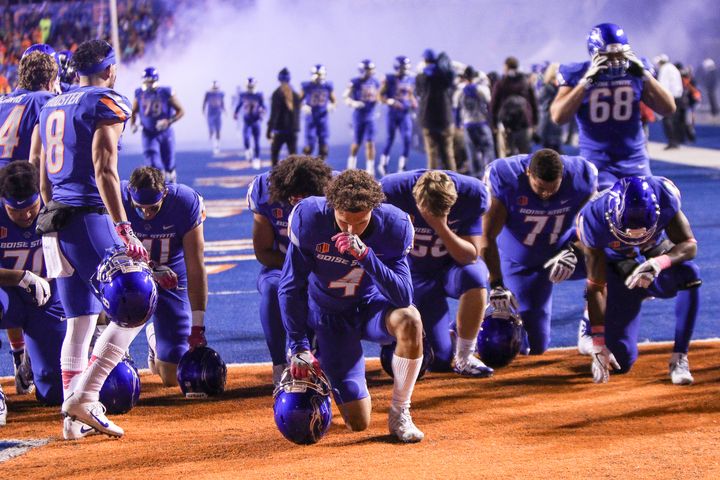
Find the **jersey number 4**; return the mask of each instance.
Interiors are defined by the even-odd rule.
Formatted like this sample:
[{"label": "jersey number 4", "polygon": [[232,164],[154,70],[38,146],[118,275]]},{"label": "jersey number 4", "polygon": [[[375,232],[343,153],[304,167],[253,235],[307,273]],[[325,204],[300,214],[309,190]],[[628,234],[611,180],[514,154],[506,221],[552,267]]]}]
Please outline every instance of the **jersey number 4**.
[{"label": "jersey number 4", "polygon": [[364,275],[364,269],[360,268],[354,268],[345,275],[339,279],[329,283],[329,288],[344,288],[343,296],[346,297],[355,295]]},{"label": "jersey number 4", "polygon": [[24,111],[26,107],[25,105],[18,105],[13,108],[0,128],[0,147],[2,147],[2,151],[0,154],[0,158],[11,158],[15,149],[20,141],[18,134],[18,132]]}]

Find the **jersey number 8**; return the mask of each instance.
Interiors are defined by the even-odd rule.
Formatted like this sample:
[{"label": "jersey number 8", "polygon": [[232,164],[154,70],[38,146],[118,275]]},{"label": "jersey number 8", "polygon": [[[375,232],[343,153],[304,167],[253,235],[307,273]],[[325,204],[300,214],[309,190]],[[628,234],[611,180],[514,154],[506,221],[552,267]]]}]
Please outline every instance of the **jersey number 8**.
[{"label": "jersey number 8", "polygon": [[62,169],[64,162],[64,145],[65,111],[59,109],[52,112],[47,118],[45,136],[46,140],[45,144],[46,166],[48,173],[53,174],[57,173]]}]

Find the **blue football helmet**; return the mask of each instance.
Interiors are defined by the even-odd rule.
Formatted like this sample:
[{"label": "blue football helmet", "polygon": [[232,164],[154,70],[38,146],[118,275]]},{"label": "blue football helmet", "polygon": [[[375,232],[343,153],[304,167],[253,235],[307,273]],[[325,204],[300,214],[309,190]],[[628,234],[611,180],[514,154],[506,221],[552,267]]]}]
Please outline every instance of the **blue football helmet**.
[{"label": "blue football helmet", "polygon": [[[392,359],[396,346],[396,342],[381,347],[380,357],[381,365],[384,371],[392,378],[394,377],[392,366]],[[432,364],[434,360],[434,352],[427,337],[423,337],[423,359],[420,370],[417,377],[417,380],[422,379],[428,369]]]},{"label": "blue football helmet", "polygon": [[610,190],[607,200],[605,216],[610,230],[613,236],[625,244],[635,246],[644,244],[656,234],[660,212],[660,207],[654,191],[643,177],[627,177],[616,182]]},{"label": "blue football helmet", "polygon": [[153,276],[152,271],[146,263],[132,259],[127,255],[124,247],[117,247],[110,250],[106,256],[101,262],[90,280],[96,295],[100,300],[109,319],[123,327],[130,328],[142,325],[153,315],[157,305],[157,288]]},{"label": "blue football helmet", "polygon": [[520,352],[525,340],[526,334],[518,312],[513,309],[509,311],[501,310],[495,310],[489,307],[486,311],[478,337],[478,352],[482,361],[487,365],[493,368],[498,368],[508,365]]},{"label": "blue football helmet", "polygon": [[375,71],[375,66],[373,62],[372,61],[368,59],[364,59],[359,63],[358,67],[359,73],[364,75],[367,74],[371,74]]},{"label": "blue football helmet", "polygon": [[44,44],[33,44],[24,51],[21,57],[21,59],[34,52],[38,51],[45,54],[55,57],[55,51],[50,45]]},{"label": "blue football helmet", "polygon": [[74,69],[71,64],[71,60],[73,55],[70,50],[62,50],[55,53],[55,58],[59,68],[58,74],[60,78],[61,82],[68,83],[72,83],[75,77],[75,73]]},{"label": "blue football helmet", "polygon": [[125,358],[115,366],[105,381],[99,394],[101,403],[106,407],[108,413],[113,414],[123,414],[129,412],[137,403],[139,399],[141,388],[141,384],[137,369],[134,364],[129,358]]},{"label": "blue football helmet", "polygon": [[606,74],[611,77],[617,77],[625,75],[630,62],[623,55],[631,50],[627,37],[622,27],[618,25],[610,23],[603,23],[595,26],[589,33],[587,37],[587,44],[588,52],[591,57],[597,54],[603,55],[616,54],[623,54],[621,55],[614,55],[608,59],[606,64],[608,67]]},{"label": "blue football helmet", "polygon": [[225,363],[218,352],[209,347],[197,347],[186,352],[179,361],[177,369],[177,379],[182,392],[186,398],[205,398],[223,393],[225,388],[227,372],[227,368]]},{"label": "blue football helmet", "polygon": [[325,434],[329,428],[332,417],[332,413],[330,396],[331,386],[324,374],[315,375],[312,371],[307,379],[293,379],[288,367],[283,373],[280,381],[274,392],[274,419],[279,430],[286,439],[297,444],[313,444],[318,442]]},{"label": "blue football helmet", "polygon": [[312,67],[310,71],[312,80],[319,82],[325,80],[326,76],[326,67],[321,64],[317,64]]},{"label": "blue football helmet", "polygon": [[155,67],[148,67],[143,70],[142,80],[143,84],[150,86],[151,88],[155,88],[159,80],[159,76],[158,71]]}]

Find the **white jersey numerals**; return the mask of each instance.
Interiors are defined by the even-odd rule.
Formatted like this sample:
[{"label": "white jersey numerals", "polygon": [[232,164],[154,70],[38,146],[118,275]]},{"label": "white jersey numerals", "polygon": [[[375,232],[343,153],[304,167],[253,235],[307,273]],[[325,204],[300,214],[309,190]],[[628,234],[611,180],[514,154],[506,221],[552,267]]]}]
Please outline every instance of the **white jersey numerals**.
[{"label": "white jersey numerals", "polygon": [[333,281],[329,283],[329,288],[340,288],[344,289],[343,296],[346,297],[355,295],[364,275],[364,269],[358,267],[351,270],[345,275],[337,280]]},{"label": "white jersey numerals", "polygon": [[0,151],[0,158],[8,158],[12,157],[14,150],[20,142],[20,138],[18,134],[19,128],[26,105],[18,105],[13,108],[0,128],[0,147],[3,147]]},{"label": "white jersey numerals", "polygon": [[37,275],[41,275],[44,260],[43,255],[43,248],[37,248],[33,255],[32,264],[28,269],[27,263],[31,250],[29,249],[24,249],[4,250],[3,253],[4,258],[14,258],[15,260],[14,270],[30,270]]},{"label": "white jersey numerals", "polygon": [[447,255],[447,250],[439,236],[433,243],[432,240],[433,236],[425,234],[415,234],[413,247],[410,254],[416,257],[421,258],[427,256],[428,252],[432,257],[438,258]]},{"label": "white jersey numerals", "polygon": [[632,87],[628,86],[621,86],[613,90],[604,87],[592,89],[589,100],[589,116],[592,123],[602,123],[607,121],[611,118],[615,121],[628,121],[632,115],[633,111],[634,92]]},{"label": "white jersey numerals", "polygon": [[[526,215],[524,221],[526,223],[534,223],[532,230],[527,234],[523,242],[527,246],[534,246],[537,236],[542,233],[547,223],[551,216],[543,215]],[[565,219],[565,214],[553,216],[554,220],[553,230],[550,235],[550,239],[549,244],[553,244],[557,242]]]},{"label": "white jersey numerals", "polygon": [[[151,256],[152,260],[155,260],[158,264],[163,265],[167,264],[169,259],[170,247],[170,238],[154,239],[146,238],[142,240],[143,245],[148,252]],[[160,246],[159,249],[159,254],[157,259],[152,258],[154,244],[157,244],[158,242]]]}]

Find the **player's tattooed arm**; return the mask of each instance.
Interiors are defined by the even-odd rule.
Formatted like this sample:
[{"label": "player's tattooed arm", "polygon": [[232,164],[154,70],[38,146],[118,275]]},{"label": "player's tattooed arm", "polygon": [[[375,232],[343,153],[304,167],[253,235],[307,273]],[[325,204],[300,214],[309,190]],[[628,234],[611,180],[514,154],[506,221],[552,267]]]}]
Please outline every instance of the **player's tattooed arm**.
[{"label": "player's tattooed arm", "polygon": [[489,272],[489,277],[491,284],[502,281],[502,276],[499,253],[497,243],[497,238],[505,225],[507,217],[507,210],[501,201],[494,196],[491,196],[491,202],[489,210],[483,217],[483,234],[480,241],[480,248],[479,253],[487,265]]},{"label": "player's tattooed arm", "polygon": [[285,253],[278,251],[275,247],[275,234],[269,221],[264,215],[254,214],[252,237],[253,241],[253,245],[256,257],[259,262],[266,267],[279,269],[282,268],[285,258]]}]

